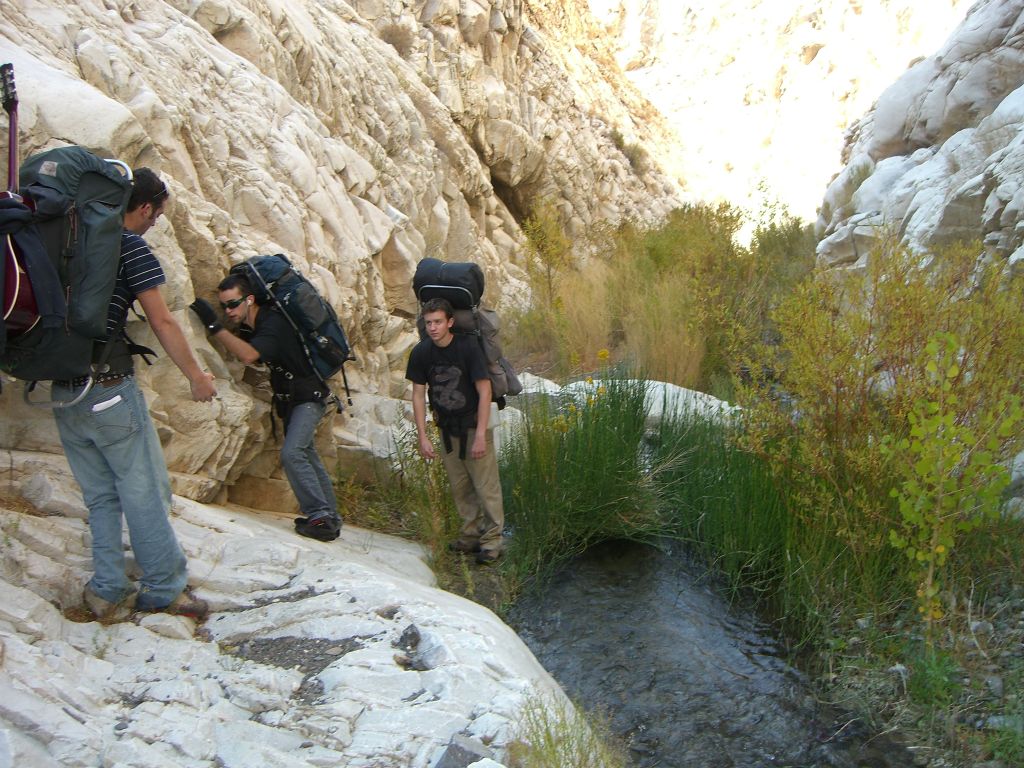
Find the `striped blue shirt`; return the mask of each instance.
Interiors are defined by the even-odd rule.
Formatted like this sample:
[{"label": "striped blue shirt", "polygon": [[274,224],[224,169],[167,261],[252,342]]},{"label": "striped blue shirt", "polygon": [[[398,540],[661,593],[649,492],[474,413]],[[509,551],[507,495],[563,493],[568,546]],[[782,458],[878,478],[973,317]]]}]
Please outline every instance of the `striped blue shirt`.
[{"label": "striped blue shirt", "polygon": [[113,332],[125,322],[129,308],[139,293],[164,284],[166,280],[162,267],[146,242],[140,235],[124,230],[121,241],[121,254],[118,275],[108,314],[108,334]]}]

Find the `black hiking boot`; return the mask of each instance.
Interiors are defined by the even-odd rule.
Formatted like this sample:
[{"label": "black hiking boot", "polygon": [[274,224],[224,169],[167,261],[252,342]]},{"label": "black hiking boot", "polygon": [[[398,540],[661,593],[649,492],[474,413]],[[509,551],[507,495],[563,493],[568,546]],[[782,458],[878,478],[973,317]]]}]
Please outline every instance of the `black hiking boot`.
[{"label": "black hiking boot", "polygon": [[489,550],[481,550],[475,554],[475,562],[480,565],[490,565],[496,563],[502,555],[501,551]]},{"label": "black hiking boot", "polygon": [[303,536],[326,542],[339,538],[342,522],[338,519],[326,517],[311,521],[305,518],[296,518],[295,523],[295,529],[297,533]]},{"label": "black hiking boot", "polygon": [[456,540],[448,543],[447,548],[450,552],[461,554],[475,554],[481,551],[479,542],[467,543],[460,540]]}]

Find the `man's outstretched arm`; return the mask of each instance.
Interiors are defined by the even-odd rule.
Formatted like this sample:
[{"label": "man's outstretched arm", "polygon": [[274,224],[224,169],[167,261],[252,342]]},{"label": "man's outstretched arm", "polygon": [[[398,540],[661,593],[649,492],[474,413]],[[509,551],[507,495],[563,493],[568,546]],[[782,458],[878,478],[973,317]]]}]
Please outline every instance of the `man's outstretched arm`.
[{"label": "man's outstretched arm", "polygon": [[158,287],[154,287],[138,293],[137,298],[148,321],[164,350],[189,381],[193,400],[198,401],[210,401],[217,393],[213,375],[203,370],[199,365],[180,326],[169,310]]}]

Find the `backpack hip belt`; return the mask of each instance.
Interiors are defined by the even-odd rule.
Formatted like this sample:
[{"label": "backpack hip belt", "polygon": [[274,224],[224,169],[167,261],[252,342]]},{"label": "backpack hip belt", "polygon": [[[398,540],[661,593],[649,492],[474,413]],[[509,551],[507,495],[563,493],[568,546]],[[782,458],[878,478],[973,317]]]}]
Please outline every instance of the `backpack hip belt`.
[{"label": "backpack hip belt", "polygon": [[281,393],[274,391],[273,398],[278,401],[284,403],[293,401],[297,404],[303,402],[317,402],[326,400],[333,395],[329,388],[323,386],[322,380],[315,374],[310,374],[303,376],[298,376],[283,367],[275,365],[267,365],[270,369],[284,377],[288,382],[290,391]]}]

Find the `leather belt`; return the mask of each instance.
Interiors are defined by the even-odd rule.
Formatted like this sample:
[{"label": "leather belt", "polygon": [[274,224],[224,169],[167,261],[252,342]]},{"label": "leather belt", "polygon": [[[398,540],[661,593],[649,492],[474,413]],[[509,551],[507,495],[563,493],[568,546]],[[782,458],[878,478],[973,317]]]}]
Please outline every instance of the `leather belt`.
[{"label": "leather belt", "polygon": [[[95,384],[98,384],[106,388],[112,387],[126,379],[130,378],[133,374],[129,372],[127,373],[110,373],[94,375],[92,378]],[[89,381],[90,377],[87,375],[68,380],[54,381],[54,384],[70,389],[76,389],[83,386]]]}]

